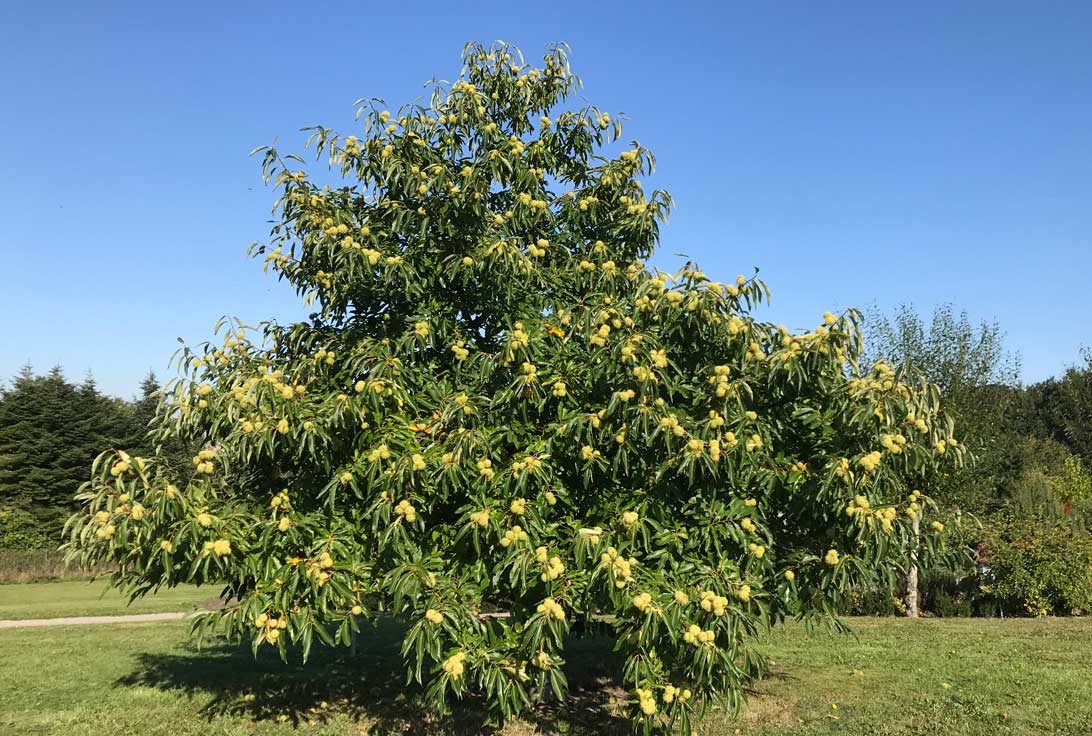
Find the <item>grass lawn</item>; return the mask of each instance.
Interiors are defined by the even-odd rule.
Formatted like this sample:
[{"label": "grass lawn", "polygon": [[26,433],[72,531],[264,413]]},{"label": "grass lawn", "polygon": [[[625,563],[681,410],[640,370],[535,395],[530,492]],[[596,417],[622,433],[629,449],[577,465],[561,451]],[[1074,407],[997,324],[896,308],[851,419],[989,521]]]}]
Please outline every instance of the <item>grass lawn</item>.
[{"label": "grass lawn", "polygon": [[[255,661],[248,650],[213,641],[202,652],[187,640],[185,623],[169,623],[0,630],[0,733],[32,736],[114,734],[118,736],[284,734],[348,735],[393,733],[452,734],[482,732],[482,712],[471,704],[445,720],[427,716],[397,670],[398,633],[390,627],[363,638],[356,661],[344,653],[321,652],[307,665],[284,665],[267,651]],[[950,735],[1092,734],[1092,620],[939,620],[853,619],[857,637],[810,636],[794,625],[778,631],[763,645],[775,662],[771,676],[762,682],[737,720],[713,711],[701,726],[701,734],[723,736],[929,734]],[[605,675],[612,658],[601,641],[576,642],[569,656],[576,701],[564,708],[548,707],[502,731],[509,736],[546,732],[588,735],[629,733],[625,722],[611,713],[624,693]]]},{"label": "grass lawn", "polygon": [[0,620],[170,612],[193,610],[198,602],[215,598],[220,589],[184,586],[150,595],[129,604],[128,599],[116,590],[108,589],[105,580],[93,581],[70,581],[0,585]]}]

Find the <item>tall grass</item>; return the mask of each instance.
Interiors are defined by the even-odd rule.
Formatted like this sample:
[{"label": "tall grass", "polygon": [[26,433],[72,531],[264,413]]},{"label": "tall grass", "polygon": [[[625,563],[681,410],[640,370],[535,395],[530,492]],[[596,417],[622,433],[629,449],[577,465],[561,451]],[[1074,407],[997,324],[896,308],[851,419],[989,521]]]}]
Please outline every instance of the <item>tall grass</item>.
[{"label": "tall grass", "polygon": [[91,571],[67,567],[62,554],[52,550],[34,550],[0,549],[0,584],[39,582],[86,579],[94,576],[106,574],[112,571],[112,567],[104,566]]}]

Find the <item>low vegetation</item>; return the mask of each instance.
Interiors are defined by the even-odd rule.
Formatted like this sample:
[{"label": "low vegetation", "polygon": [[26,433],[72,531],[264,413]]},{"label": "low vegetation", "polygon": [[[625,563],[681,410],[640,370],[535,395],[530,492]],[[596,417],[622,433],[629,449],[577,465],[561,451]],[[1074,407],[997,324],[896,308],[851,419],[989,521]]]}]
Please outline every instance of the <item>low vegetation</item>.
[{"label": "low vegetation", "polygon": [[50,549],[0,549],[0,584],[45,582],[67,580],[85,580],[97,576],[104,575],[116,569],[114,565],[103,565],[89,570],[73,566],[66,563],[62,554]]}]

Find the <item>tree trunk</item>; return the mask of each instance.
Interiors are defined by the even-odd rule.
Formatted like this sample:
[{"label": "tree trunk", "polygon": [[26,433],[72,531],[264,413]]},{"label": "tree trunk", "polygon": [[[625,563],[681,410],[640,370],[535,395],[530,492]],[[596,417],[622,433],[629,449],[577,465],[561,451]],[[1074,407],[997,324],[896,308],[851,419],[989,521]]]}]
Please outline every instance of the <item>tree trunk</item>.
[{"label": "tree trunk", "polygon": [[910,556],[910,565],[907,576],[906,613],[907,617],[914,618],[919,618],[919,605],[918,578],[919,572],[917,562],[917,555],[919,540],[919,523],[920,515],[914,515],[912,522],[912,548]]}]

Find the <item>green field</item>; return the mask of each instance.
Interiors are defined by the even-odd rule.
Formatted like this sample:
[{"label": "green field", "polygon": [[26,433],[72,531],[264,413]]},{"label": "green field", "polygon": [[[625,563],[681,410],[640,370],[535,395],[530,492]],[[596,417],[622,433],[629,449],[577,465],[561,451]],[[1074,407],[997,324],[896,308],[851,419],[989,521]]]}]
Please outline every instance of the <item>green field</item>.
[{"label": "green field", "polygon": [[0,585],[0,620],[170,612],[177,611],[186,612],[194,610],[198,603],[216,598],[219,589],[182,586],[147,596],[130,604],[128,598],[117,591],[109,588],[104,580],[92,581],[72,581]]},{"label": "green field", "polygon": [[[0,630],[0,734],[75,736],[90,735],[290,734],[296,726],[305,734],[471,734],[483,731],[482,712],[472,704],[446,719],[429,718],[419,706],[415,690],[403,688],[397,659],[398,633],[391,628],[363,637],[355,661],[345,652],[320,652],[309,665],[283,664],[267,651],[255,661],[248,649],[211,641],[202,651],[188,641],[186,624],[173,622]],[[781,629],[763,644],[775,663],[770,677],[761,683],[738,720],[714,711],[698,731],[719,736],[765,736],[797,734],[931,734],[942,735],[1055,734],[1086,735],[1092,732],[1092,621],[1080,619],[1008,620],[942,620],[852,619],[856,637],[809,636],[796,626]],[[605,674],[610,650],[599,641],[577,642],[569,658],[576,698],[567,708],[547,707],[502,731],[513,736],[542,732],[581,734],[628,733],[626,722],[611,715],[625,695]]]}]

